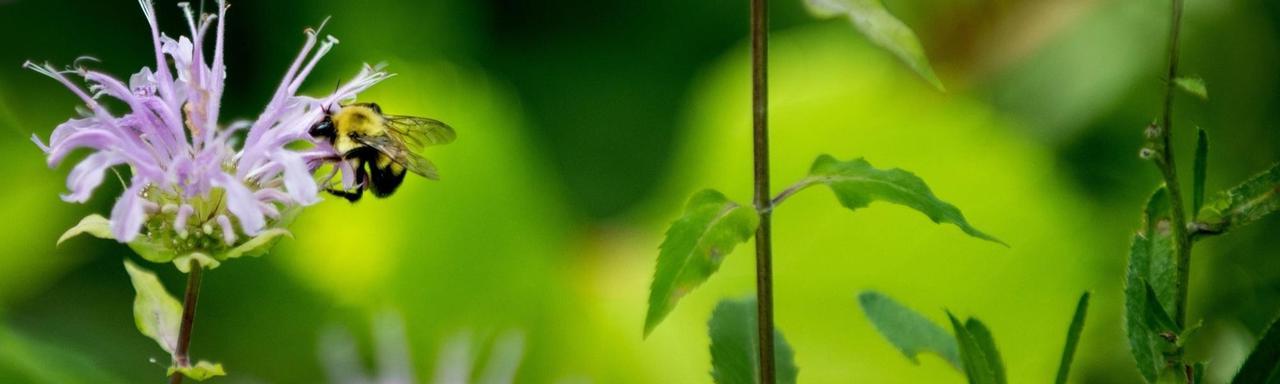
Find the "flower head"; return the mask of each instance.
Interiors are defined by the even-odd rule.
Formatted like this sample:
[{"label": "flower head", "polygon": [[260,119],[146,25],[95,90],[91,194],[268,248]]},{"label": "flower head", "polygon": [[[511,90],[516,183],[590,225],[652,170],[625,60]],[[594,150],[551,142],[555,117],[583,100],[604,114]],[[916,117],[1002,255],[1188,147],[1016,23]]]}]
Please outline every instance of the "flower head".
[{"label": "flower head", "polygon": [[[92,152],[72,168],[67,180],[68,192],[61,197],[68,202],[85,202],[105,178],[109,168],[124,165],[131,171],[128,183],[112,209],[106,230],[96,232],[135,246],[160,250],[160,261],[192,253],[219,254],[249,242],[251,238],[284,225],[288,211],[317,202],[319,185],[313,175],[320,161],[333,155],[333,150],[322,145],[303,150],[290,149],[289,144],[310,139],[306,129],[321,118],[325,107],[353,97],[391,74],[367,65],[351,80],[327,96],[315,98],[295,94],[319,60],[338,42],[331,35],[320,41],[318,30],[306,30],[306,42],[257,120],[221,123],[219,114],[227,72],[224,63],[224,34],[227,5],[219,0],[217,14],[200,14],[198,19],[186,3],[182,4],[190,34],[173,39],[158,30],[154,9],[149,0],[140,0],[154,47],[155,70],[145,67],[124,81],[78,65],[61,71],[48,64],[27,63],[23,66],[57,80],[76,94],[84,105],[79,115],[57,126],[45,143],[33,134],[33,140],[46,154],[49,167],[56,167],[75,149],[88,149]],[[99,100],[116,98],[127,110],[113,112]],[[205,55],[204,45],[211,32],[214,46],[211,58]],[[73,78],[83,79],[84,89]]]}]

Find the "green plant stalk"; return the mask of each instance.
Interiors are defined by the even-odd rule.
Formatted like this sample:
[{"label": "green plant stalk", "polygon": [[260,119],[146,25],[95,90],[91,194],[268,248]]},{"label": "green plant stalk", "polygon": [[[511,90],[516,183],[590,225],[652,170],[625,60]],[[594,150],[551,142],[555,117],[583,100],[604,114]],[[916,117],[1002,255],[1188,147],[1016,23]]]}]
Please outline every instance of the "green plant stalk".
[{"label": "green plant stalk", "polygon": [[753,157],[754,185],[754,204],[760,216],[756,234],[757,310],[759,369],[761,382],[771,384],[776,382],[774,344],[771,232],[771,202],[769,169],[767,73],[768,0],[751,0],[750,23],[752,66]]},{"label": "green plant stalk", "polygon": [[[200,288],[203,267],[193,258],[190,262],[187,285],[183,305],[183,310],[177,347],[174,356],[174,362],[178,367],[190,366],[188,353],[191,335]],[[184,376],[182,372],[176,372],[171,375],[170,384],[180,384]]]},{"label": "green plant stalk", "polygon": [[[1173,102],[1176,91],[1175,81],[1178,71],[1180,24],[1183,12],[1183,0],[1171,0],[1172,9],[1170,27],[1168,67],[1165,85],[1165,93],[1160,133],[1160,138],[1163,150],[1156,160],[1168,189],[1171,205],[1171,227],[1174,243],[1176,274],[1175,279],[1175,316],[1174,320],[1179,328],[1185,328],[1186,324],[1190,277],[1191,243],[1188,232],[1181,191],[1172,144],[1173,116]],[[1188,383],[1193,379],[1192,365],[1183,365]],[[1181,360],[1182,352],[1181,347],[1173,358]]]}]

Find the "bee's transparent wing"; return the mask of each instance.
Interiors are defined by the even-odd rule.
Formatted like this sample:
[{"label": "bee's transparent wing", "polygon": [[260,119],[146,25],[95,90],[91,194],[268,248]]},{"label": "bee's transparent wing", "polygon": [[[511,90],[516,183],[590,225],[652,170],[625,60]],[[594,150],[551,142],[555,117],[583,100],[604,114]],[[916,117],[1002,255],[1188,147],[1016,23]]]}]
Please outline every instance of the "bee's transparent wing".
[{"label": "bee's transparent wing", "polygon": [[420,151],[427,146],[447,144],[453,142],[456,138],[456,134],[452,127],[438,120],[423,117],[392,115],[384,115],[386,128],[392,133],[403,143],[414,151]]},{"label": "bee's transparent wing", "polygon": [[427,159],[409,150],[397,137],[390,135],[382,135],[378,136],[355,136],[354,139],[359,142],[375,149],[389,157],[395,162],[403,166],[409,171],[427,178],[434,180],[438,180],[438,174],[435,166]]}]

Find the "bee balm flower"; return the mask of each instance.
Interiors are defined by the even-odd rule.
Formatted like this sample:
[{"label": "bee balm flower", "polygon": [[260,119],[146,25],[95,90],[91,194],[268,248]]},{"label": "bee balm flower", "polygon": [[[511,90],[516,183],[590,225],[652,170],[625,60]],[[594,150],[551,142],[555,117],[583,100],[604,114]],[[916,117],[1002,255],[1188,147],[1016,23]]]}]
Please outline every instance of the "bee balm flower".
[{"label": "bee balm flower", "polygon": [[[227,71],[224,61],[225,4],[220,0],[217,15],[201,14],[197,20],[187,3],[182,4],[190,34],[174,39],[158,31],[154,9],[148,0],[140,0],[154,47],[155,70],[145,67],[125,80],[78,66],[64,70],[28,62],[24,66],[62,83],[81,99],[80,114],[57,126],[46,142],[33,135],[33,140],[46,154],[49,167],[56,167],[74,150],[87,149],[92,152],[72,168],[67,180],[68,192],[61,197],[68,202],[84,203],[105,178],[109,168],[126,165],[130,171],[127,186],[112,208],[109,219],[92,215],[63,237],[86,232],[128,243],[146,259],[160,263],[196,254],[215,267],[216,261],[255,250],[281,234],[292,210],[317,202],[319,186],[313,175],[321,160],[332,155],[332,150],[321,146],[306,150],[291,149],[288,144],[309,139],[307,129],[322,116],[324,106],[347,100],[390,75],[379,68],[366,66],[351,80],[327,96],[315,98],[295,94],[320,59],[338,42],[331,35],[320,42],[317,31],[306,30],[306,42],[257,120],[220,123],[220,110]],[[114,112],[99,100],[113,97],[126,109]],[[212,58],[205,55],[204,43],[213,34]]]}]

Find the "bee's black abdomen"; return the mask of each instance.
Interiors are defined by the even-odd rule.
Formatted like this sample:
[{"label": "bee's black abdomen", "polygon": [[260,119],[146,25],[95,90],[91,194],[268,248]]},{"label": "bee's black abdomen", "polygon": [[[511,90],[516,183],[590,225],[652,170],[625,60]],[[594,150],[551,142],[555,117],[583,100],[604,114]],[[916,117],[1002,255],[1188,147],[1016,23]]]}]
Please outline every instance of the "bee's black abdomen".
[{"label": "bee's black abdomen", "polygon": [[404,169],[400,168],[398,172],[390,167],[382,168],[377,167],[370,164],[370,173],[371,179],[370,188],[372,193],[377,197],[382,198],[390,195],[400,186],[404,179],[406,173]]}]

